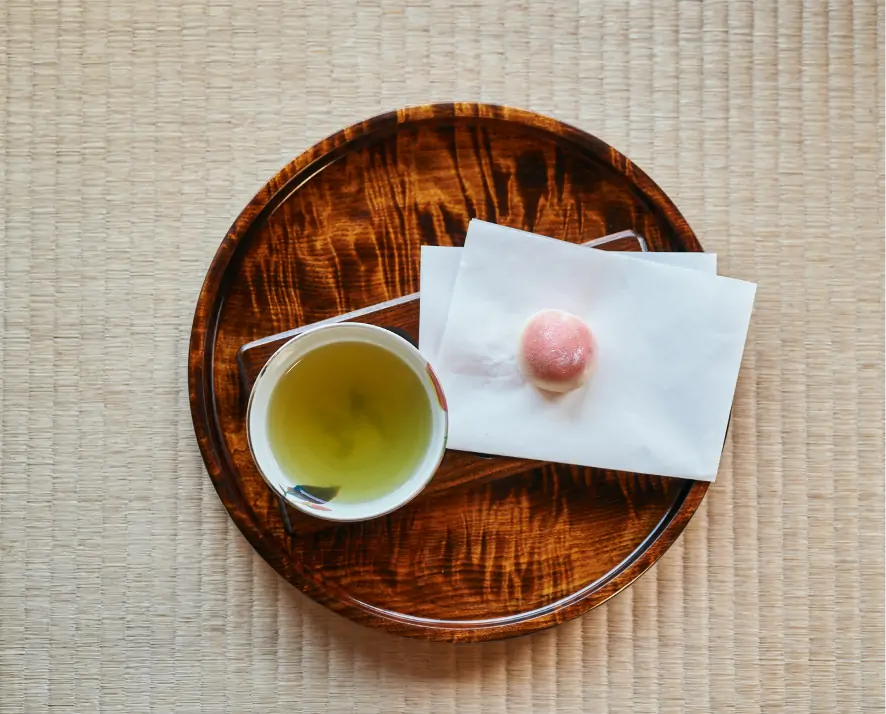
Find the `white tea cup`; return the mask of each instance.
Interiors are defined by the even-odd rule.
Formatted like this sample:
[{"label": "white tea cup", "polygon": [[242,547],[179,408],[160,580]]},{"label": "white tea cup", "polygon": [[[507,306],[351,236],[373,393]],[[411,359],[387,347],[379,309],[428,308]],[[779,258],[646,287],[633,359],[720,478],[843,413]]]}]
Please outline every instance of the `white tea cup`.
[{"label": "white tea cup", "polygon": [[[407,503],[420,493],[436,472],[445,452],[448,429],[448,416],[445,397],[431,366],[414,345],[390,330],[370,324],[344,322],[320,326],[298,334],[278,349],[262,369],[252,387],[247,412],[247,435],[250,450],[259,471],[271,489],[289,505],[310,515],[333,521],[356,521],[370,519],[389,513]],[[317,491],[307,490],[282,468],[274,454],[269,437],[269,409],[274,391],[282,377],[300,360],[312,351],[339,342],[359,342],[368,343],[388,351],[413,371],[423,386],[430,406],[431,418],[430,434],[419,462],[403,483],[374,499],[360,502],[343,502],[333,496],[328,499],[317,496]],[[310,476],[298,476],[299,481]]]}]

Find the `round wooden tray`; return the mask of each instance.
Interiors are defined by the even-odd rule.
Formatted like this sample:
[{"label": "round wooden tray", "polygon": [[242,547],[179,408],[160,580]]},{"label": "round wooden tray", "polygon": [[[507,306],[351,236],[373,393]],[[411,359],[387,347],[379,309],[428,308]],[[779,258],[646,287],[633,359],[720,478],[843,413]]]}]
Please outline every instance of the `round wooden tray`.
[{"label": "round wooden tray", "polygon": [[453,487],[432,489],[394,514],[365,523],[333,525],[291,511],[285,515],[252,463],[245,436],[246,389],[238,378],[237,350],[250,341],[418,291],[420,244],[461,245],[472,217],[577,242],[628,229],[644,235],[651,251],[701,251],[691,229],[665,194],[636,166],[602,141],[560,122],[521,110],[476,104],[418,106],[379,116],[346,129],[309,149],[272,178],[236,219],[213,260],[198,300],[189,349],[189,391],[196,434],[210,477],[233,520],[263,558],[286,579],[317,602],[357,622],[401,635],[437,640],[480,641],[530,633],[569,620],[606,601],[648,569],[676,539],[705,496],[708,483],[449,453],[439,479]]}]

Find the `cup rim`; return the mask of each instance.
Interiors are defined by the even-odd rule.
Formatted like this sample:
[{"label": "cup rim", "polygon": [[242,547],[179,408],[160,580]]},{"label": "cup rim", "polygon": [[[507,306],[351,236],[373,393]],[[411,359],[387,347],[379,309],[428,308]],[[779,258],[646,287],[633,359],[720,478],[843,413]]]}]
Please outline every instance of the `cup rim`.
[{"label": "cup rim", "polygon": [[[332,522],[360,522],[384,516],[404,506],[421,493],[436,473],[445,454],[449,427],[448,409],[441,385],[430,363],[414,345],[391,330],[367,323],[341,322],[309,328],[294,336],[278,348],[263,366],[255,380],[249,395],[246,413],[246,429],[247,443],[254,464],[267,485],[285,504],[311,516]],[[256,452],[253,430],[253,419],[256,394],[270,367],[291,356],[294,344],[303,342],[305,338],[316,337],[317,333],[336,331],[343,328],[359,333],[363,331],[382,340],[365,340],[390,352],[413,370],[425,388],[433,419],[443,428],[438,428],[432,424],[432,433],[424,461],[420,466],[420,479],[411,474],[399,488],[412,484],[403,497],[380,509],[356,514],[340,514],[329,506],[295,498],[285,491],[277,481],[289,481],[291,485],[295,485],[279,465],[274,461],[277,479],[267,472],[267,464],[263,465]],[[424,368],[424,374],[414,366],[418,361]],[[411,356],[413,360],[405,359],[403,352]],[[427,455],[437,454],[428,461]],[[305,354],[316,348],[308,347]],[[387,340],[388,345],[380,343]],[[360,504],[345,504],[351,506]]]}]

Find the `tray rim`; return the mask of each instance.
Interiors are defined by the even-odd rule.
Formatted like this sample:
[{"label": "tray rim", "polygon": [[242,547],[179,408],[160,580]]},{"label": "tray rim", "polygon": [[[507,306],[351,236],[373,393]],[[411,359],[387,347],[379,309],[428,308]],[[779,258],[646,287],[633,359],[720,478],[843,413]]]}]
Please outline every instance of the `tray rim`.
[{"label": "tray rim", "polygon": [[[345,593],[330,593],[330,588],[304,573],[290,581],[281,571],[285,557],[251,519],[236,516],[238,507],[251,512],[248,502],[223,479],[224,472],[237,473],[226,457],[226,450],[217,448],[220,437],[215,419],[212,365],[218,314],[216,307],[229,267],[241,243],[255,221],[286,198],[280,195],[294,178],[311,179],[312,165],[322,160],[330,161],[354,142],[386,131],[396,131],[401,125],[438,119],[482,119],[512,122],[577,145],[624,176],[654,206],[691,252],[703,251],[687,221],[659,186],[628,158],[593,135],[558,120],[515,107],[477,103],[447,103],[409,106],[363,120],[327,137],[294,158],[265,183],[232,223],[214,256],[201,287],[193,319],[188,352],[188,383],[190,408],[195,434],[207,472],[229,516],[261,557],[285,579],[317,603],[356,622],[399,635],[426,640],[473,642],[515,637],[550,628],[577,617],[602,604],[634,582],[654,564],[677,539],[704,499],[710,483],[689,480],[670,519],[664,519],[623,563],[611,571],[598,587],[596,582],[565,598],[566,605],[552,609],[557,603],[541,608],[539,614],[501,624],[466,621],[462,627],[445,620],[446,627],[401,619],[356,601]],[[331,602],[330,595],[343,596]]]}]

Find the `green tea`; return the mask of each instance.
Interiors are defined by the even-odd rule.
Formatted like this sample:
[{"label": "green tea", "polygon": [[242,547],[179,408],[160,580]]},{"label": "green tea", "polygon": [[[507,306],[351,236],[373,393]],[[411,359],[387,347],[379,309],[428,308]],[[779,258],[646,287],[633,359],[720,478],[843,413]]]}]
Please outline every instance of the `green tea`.
[{"label": "green tea", "polygon": [[369,343],[349,341],[329,344],[308,352],[282,376],[271,396],[268,415],[268,433],[270,445],[278,464],[295,484],[319,487],[341,487],[335,501],[346,503],[370,501],[392,491],[408,480],[424,456],[432,431],[431,406],[422,382],[410,367],[388,350]]}]

